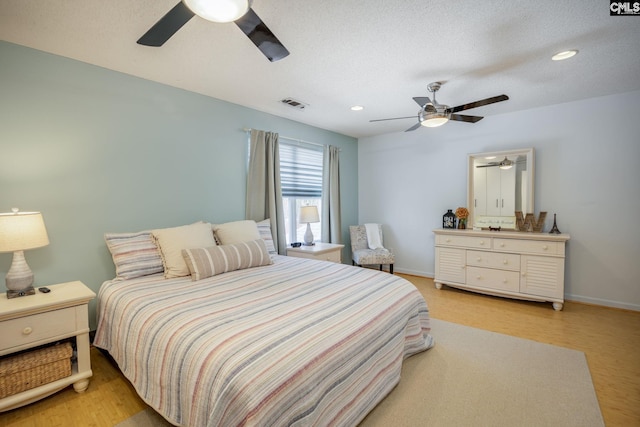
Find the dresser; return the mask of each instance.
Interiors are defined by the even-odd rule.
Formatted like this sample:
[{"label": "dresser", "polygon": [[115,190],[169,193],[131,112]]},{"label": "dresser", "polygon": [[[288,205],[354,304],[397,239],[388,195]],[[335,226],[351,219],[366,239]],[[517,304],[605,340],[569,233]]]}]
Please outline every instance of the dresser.
[{"label": "dresser", "polygon": [[88,313],[88,303],[97,295],[80,281],[47,286],[51,292],[43,293],[38,291],[33,295],[17,298],[7,299],[5,294],[0,294],[0,356],[6,356],[21,351],[71,338],[76,353],[70,376],[0,399],[0,412],[19,407],[43,398],[72,384],[77,393],[87,390],[91,373]]},{"label": "dresser", "polygon": [[341,252],[345,245],[339,244],[316,242],[313,246],[287,247],[287,256],[329,261],[338,263],[342,263],[341,256]]},{"label": "dresser", "polygon": [[492,295],[535,301],[552,302],[554,310],[562,310],[564,301],[565,246],[570,237],[568,234],[557,234],[504,231],[497,232],[450,229],[435,229],[435,275],[434,282],[437,289],[441,289],[443,284],[454,287]]}]

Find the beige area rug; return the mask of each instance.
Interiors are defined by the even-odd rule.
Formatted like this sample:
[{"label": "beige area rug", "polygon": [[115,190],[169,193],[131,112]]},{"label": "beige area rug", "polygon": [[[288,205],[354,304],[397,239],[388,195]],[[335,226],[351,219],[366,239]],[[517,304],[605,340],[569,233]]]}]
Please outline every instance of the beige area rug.
[{"label": "beige area rug", "polygon": [[[361,423],[359,427],[474,426],[520,426],[575,426],[583,427],[604,426],[584,353],[577,351],[432,319],[432,334],[437,342],[434,348],[405,360],[400,383]],[[120,423],[116,427],[154,427],[171,425],[149,408]]]}]

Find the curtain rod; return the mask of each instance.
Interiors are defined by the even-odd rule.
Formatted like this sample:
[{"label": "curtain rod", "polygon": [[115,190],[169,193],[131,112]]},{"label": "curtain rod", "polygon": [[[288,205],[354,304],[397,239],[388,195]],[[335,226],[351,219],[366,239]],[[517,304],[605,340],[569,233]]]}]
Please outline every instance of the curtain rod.
[{"label": "curtain rod", "polygon": [[[296,138],[288,137],[283,135],[279,135],[279,138],[281,138],[297,142],[319,146],[323,147],[327,145],[315,142],[307,141]],[[250,128],[243,128],[243,131],[248,132],[249,132],[254,129]]]}]

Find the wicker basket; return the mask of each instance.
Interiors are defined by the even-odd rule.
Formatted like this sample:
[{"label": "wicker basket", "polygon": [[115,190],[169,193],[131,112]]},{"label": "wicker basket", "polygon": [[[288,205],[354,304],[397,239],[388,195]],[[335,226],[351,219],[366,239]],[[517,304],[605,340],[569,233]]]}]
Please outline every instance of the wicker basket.
[{"label": "wicker basket", "polygon": [[40,348],[15,355],[0,358],[0,398],[2,398],[22,392],[60,379],[71,375],[71,364],[72,348],[69,342],[63,343]]}]

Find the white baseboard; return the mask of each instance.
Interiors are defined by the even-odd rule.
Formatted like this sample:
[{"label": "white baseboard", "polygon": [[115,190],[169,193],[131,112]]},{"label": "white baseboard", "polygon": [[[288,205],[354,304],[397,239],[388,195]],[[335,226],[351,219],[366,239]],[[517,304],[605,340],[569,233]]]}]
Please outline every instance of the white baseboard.
[{"label": "white baseboard", "polygon": [[570,301],[586,303],[594,305],[617,308],[635,311],[640,311],[640,305],[630,303],[615,301],[599,298],[586,297],[580,295],[566,294],[564,299]]},{"label": "white baseboard", "polygon": [[433,278],[435,273],[431,272],[427,272],[402,268],[398,268],[394,266],[394,272],[406,274],[416,276],[429,278]]}]

